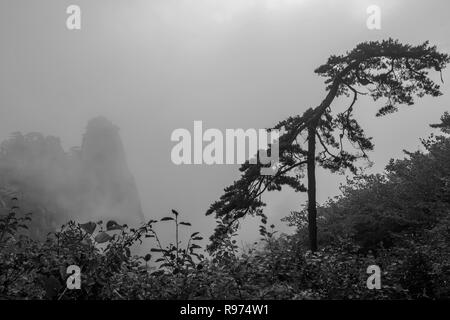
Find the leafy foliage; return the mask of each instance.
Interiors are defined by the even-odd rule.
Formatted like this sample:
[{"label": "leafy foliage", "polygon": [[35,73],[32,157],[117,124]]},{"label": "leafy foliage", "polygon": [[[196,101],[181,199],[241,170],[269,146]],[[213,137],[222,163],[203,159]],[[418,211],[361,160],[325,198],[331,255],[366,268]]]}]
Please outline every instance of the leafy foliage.
[{"label": "leafy foliage", "polygon": [[[299,192],[307,191],[302,181],[307,152],[300,141],[306,128],[314,122],[315,133],[322,147],[316,159],[321,166],[334,172],[349,169],[356,173],[355,162],[374,146],[351,114],[362,86],[373,99],[386,98],[387,102],[376,114],[383,115],[396,111],[399,104],[412,104],[414,96],[440,95],[439,87],[427,75],[427,70],[433,69],[440,72],[450,59],[426,43],[415,47],[388,40],[361,44],[344,56],[331,56],[327,63],[317,69],[316,73],[326,78],[328,95],[318,107],[279,123],[275,128],[284,128],[285,132],[280,139],[280,165],[275,176],[260,176],[260,165],[244,164],[241,168],[242,175],[206,213],[216,215],[218,224],[209,247],[209,257],[199,244],[204,238],[197,232],[190,232],[191,222],[181,221],[181,214],[176,210],[159,220],[151,220],[134,229],[115,221],[78,223],[70,221],[41,241],[32,236],[32,216],[16,194],[6,201],[5,195],[11,194],[9,187],[0,189],[0,299],[300,299],[450,299],[450,147],[450,116],[446,112],[441,119],[441,123],[430,125],[443,133],[422,140],[425,151],[407,152],[404,159],[390,161],[383,174],[357,174],[341,188],[342,194],[319,207],[318,219],[320,250],[312,252],[307,249],[308,223],[305,210],[295,211],[283,220],[299,229],[292,235],[278,235],[274,225],[268,226],[261,199],[262,193],[288,186]],[[247,248],[239,248],[236,239],[239,219],[248,214],[261,218],[260,241]],[[41,136],[17,137],[3,146],[1,165],[6,167],[21,157],[21,143],[45,142]],[[367,267],[374,264],[380,266],[382,273],[382,290],[367,290]],[[66,270],[71,264],[81,267],[81,290],[68,290]],[[341,95],[353,95],[352,102],[346,111],[332,115],[330,106],[333,99]],[[158,235],[157,225],[162,223],[174,226],[175,240],[165,246]],[[132,253],[146,241],[151,241],[152,247],[141,255]],[[343,138],[361,154],[344,151]],[[189,232],[189,239],[184,243],[178,239],[181,232]],[[7,180],[15,180],[15,171]],[[32,181],[33,175],[21,178]]]},{"label": "leafy foliage", "polygon": [[[392,39],[382,41],[361,43],[344,55],[332,55],[326,63],[314,71],[320,76],[325,77],[327,95],[317,107],[308,109],[304,114],[291,117],[278,123],[273,129],[285,130],[279,141],[279,152],[280,156],[278,170],[273,176],[261,176],[260,171],[263,166],[246,163],[239,168],[242,173],[241,178],[225,189],[224,194],[209,209],[206,214],[214,214],[217,220],[217,226],[208,248],[210,252],[217,250],[226,238],[239,228],[239,219],[247,215],[255,215],[265,218],[261,196],[265,191],[280,190],[284,186],[292,187],[296,191],[310,191],[315,193],[315,183],[313,183],[314,191],[307,190],[302,181],[306,164],[309,172],[315,165],[315,161],[324,168],[334,172],[343,172],[348,169],[357,174],[356,164],[359,159],[368,160],[367,152],[373,149],[371,138],[366,136],[362,128],[353,116],[353,111],[359,96],[366,95],[376,101],[383,97],[386,101],[375,115],[380,116],[395,112],[399,105],[412,105],[415,97],[431,96],[435,97],[441,95],[440,86],[429,77],[428,73],[431,69],[440,72],[450,61],[448,54],[439,53],[435,47],[426,42],[418,46],[404,45]],[[349,106],[343,111],[333,111],[331,107],[334,99],[342,96],[351,98]],[[316,156],[315,149],[315,138],[318,139],[321,149]],[[304,140],[313,141],[314,149],[304,146]],[[309,194],[310,198],[315,202],[315,195]],[[312,213],[313,221],[308,223],[315,223],[315,213]]]}]

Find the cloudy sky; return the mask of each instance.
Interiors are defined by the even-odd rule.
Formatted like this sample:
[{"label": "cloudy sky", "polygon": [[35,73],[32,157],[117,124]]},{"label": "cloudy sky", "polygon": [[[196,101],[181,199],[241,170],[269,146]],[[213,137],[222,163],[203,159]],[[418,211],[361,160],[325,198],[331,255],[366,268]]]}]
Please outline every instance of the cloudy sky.
[{"label": "cloudy sky", "polygon": [[[1,0],[0,8],[0,137],[3,141],[13,131],[36,131],[60,137],[65,148],[80,144],[88,119],[102,114],[120,127],[130,167],[136,179],[147,218],[164,216],[171,208],[178,209],[199,230],[209,236],[214,226],[214,219],[203,216],[206,209],[238,175],[237,166],[176,166],[171,162],[170,153],[174,143],[170,141],[171,132],[179,127],[192,130],[193,120],[202,120],[205,128],[263,128],[271,126],[288,116],[303,113],[307,108],[316,106],[324,96],[324,82],[312,72],[315,68],[325,62],[329,55],[343,53],[363,41],[394,37],[405,43],[418,44],[428,39],[442,51],[450,52],[450,23],[448,16],[450,5],[446,0],[421,1],[401,0],[372,1],[360,0],[129,0],[125,1],[51,0],[30,1],[16,0]],[[381,171],[389,158],[402,156],[402,149],[415,150],[430,131],[428,124],[438,121],[440,115],[450,108],[450,73],[447,69],[444,73],[443,98],[418,100],[416,104],[386,118],[375,118],[377,104],[367,100],[360,100],[356,114],[368,135],[374,138],[376,150],[370,155],[375,164],[371,171]],[[304,197],[289,191],[267,196],[269,221],[286,231],[279,219],[304,204]],[[338,185],[345,177],[333,177],[321,171],[318,182],[319,202],[338,194]],[[69,31],[66,27],[66,8],[72,4],[80,5],[82,11],[81,30]],[[381,8],[381,30],[367,30],[367,7],[374,4]],[[254,239],[256,224],[249,219],[244,226],[243,240]]]}]

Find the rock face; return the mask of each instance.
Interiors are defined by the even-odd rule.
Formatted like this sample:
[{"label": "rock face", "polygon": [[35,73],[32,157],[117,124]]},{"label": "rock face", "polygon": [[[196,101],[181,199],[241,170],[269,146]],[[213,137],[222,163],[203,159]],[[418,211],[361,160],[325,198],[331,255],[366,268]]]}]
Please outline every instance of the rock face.
[{"label": "rock face", "polygon": [[49,231],[53,231],[61,225],[71,219],[78,222],[115,220],[121,224],[137,225],[144,220],[138,191],[133,177],[128,167],[124,150],[118,128],[105,118],[99,117],[89,121],[81,146],[72,148],[68,153],[64,151],[57,137],[46,137],[39,133],[30,133],[23,135],[17,132],[0,145],[0,215],[9,208],[8,201],[12,198],[18,198],[20,209],[25,212],[33,212],[32,234],[39,238],[44,237]]},{"label": "rock face", "polygon": [[119,222],[125,220],[137,222],[142,222],[144,218],[138,193],[134,179],[127,165],[124,148],[119,135],[119,129],[108,120],[102,117],[98,117],[89,121],[86,132],[84,135],[80,153],[81,169],[81,183],[83,191],[82,204],[82,210],[83,216],[90,217],[94,219],[115,219]]}]

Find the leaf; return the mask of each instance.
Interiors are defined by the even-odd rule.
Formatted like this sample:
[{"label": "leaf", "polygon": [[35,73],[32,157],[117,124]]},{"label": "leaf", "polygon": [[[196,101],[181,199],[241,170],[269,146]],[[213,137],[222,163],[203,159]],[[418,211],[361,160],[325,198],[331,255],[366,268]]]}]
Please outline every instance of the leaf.
[{"label": "leaf", "polygon": [[151,254],[146,254],[144,258],[145,261],[150,261],[151,257],[152,257]]},{"label": "leaf", "polygon": [[198,236],[198,237],[191,238],[194,240],[203,240],[203,237]]},{"label": "leaf", "polygon": [[166,221],[175,220],[171,217],[165,217],[160,220],[162,221]]},{"label": "leaf", "polygon": [[391,104],[389,104],[385,106],[381,108],[380,108],[376,114],[376,117],[379,117],[396,112],[398,109],[397,107]]},{"label": "leaf", "polygon": [[203,255],[202,255],[195,253],[191,253],[192,255],[196,257],[200,260],[204,259],[203,258]]},{"label": "leaf", "polygon": [[157,258],[159,259],[155,260],[155,262],[161,262],[166,260],[163,258]]},{"label": "leaf", "polygon": [[83,229],[86,233],[91,234],[95,231],[97,225],[93,222],[87,222],[87,223],[79,225],[81,229]]},{"label": "leaf", "polygon": [[181,222],[178,224],[182,225],[191,226],[191,223],[187,222]]},{"label": "leaf", "polygon": [[149,251],[154,252],[164,252],[165,250],[157,248],[151,248],[151,250]]},{"label": "leaf", "polygon": [[172,213],[176,216],[180,215],[179,214],[176,210],[172,209]]},{"label": "leaf", "polygon": [[105,232],[98,233],[94,240],[99,244],[104,243],[111,240],[113,238],[110,235]]},{"label": "leaf", "polygon": [[193,244],[189,247],[191,247],[191,249],[201,248],[201,246],[194,244]]},{"label": "leaf", "polygon": [[42,279],[44,289],[46,292],[47,297],[52,298],[56,296],[59,291],[62,287],[61,283],[52,275],[49,277],[47,277],[43,276]]},{"label": "leaf", "polygon": [[123,227],[113,220],[111,220],[107,222],[106,227],[108,231],[117,230],[121,230]]},{"label": "leaf", "polygon": [[191,238],[194,237],[200,233],[198,232],[194,232],[191,236]]}]

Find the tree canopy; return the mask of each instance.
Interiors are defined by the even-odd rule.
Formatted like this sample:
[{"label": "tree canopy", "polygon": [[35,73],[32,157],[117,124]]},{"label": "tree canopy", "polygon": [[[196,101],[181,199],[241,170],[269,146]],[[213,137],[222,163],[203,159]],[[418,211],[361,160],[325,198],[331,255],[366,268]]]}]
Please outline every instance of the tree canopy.
[{"label": "tree canopy", "polygon": [[[317,107],[307,109],[302,115],[292,116],[278,123],[272,129],[285,129],[279,141],[279,162],[277,174],[270,176],[261,176],[260,171],[262,166],[247,163],[241,166],[241,178],[225,189],[220,199],[211,205],[206,214],[216,216],[217,226],[211,238],[210,251],[216,250],[224,239],[235,232],[239,225],[239,219],[249,214],[261,217],[263,224],[267,219],[263,211],[264,203],[260,197],[265,191],[280,190],[284,186],[288,186],[299,192],[314,191],[313,197],[309,197],[310,209],[315,210],[315,179],[307,188],[303,182],[306,164],[312,160],[312,165],[308,165],[309,179],[314,178],[314,161],[324,168],[335,172],[349,169],[354,173],[358,172],[355,163],[360,159],[368,159],[367,152],[374,148],[371,138],[366,136],[363,129],[353,115],[353,111],[359,96],[363,95],[371,97],[375,102],[381,98],[385,101],[375,114],[381,116],[397,111],[400,105],[413,105],[415,97],[431,96],[436,97],[442,94],[439,86],[428,74],[433,70],[441,73],[450,59],[449,55],[438,52],[436,46],[431,46],[428,42],[415,46],[403,44],[396,40],[390,39],[382,41],[363,42],[344,55],[332,55],[325,64],[316,69],[315,73],[325,78],[327,94],[323,100]],[[340,95],[351,99],[347,109],[341,112],[332,110],[332,102]],[[316,137],[321,148],[317,155],[315,151]],[[305,140],[312,142],[305,146]]]}]

